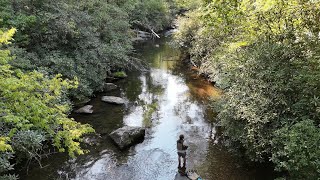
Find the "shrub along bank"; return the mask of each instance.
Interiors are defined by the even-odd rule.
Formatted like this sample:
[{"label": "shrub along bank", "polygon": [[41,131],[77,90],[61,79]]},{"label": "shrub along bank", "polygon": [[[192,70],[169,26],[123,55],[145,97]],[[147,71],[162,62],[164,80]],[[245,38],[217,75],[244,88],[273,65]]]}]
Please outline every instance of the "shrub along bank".
[{"label": "shrub along bank", "polygon": [[317,179],[320,175],[320,126],[320,50],[319,37],[320,3],[316,1],[293,0],[289,1],[269,0],[256,0],[252,1],[244,0],[236,1],[202,0],[196,9],[190,11],[183,17],[179,18],[179,31],[175,36],[177,43],[190,54],[192,62],[200,67],[202,73],[208,74],[210,79],[225,90],[220,102],[212,104],[220,111],[217,117],[224,129],[224,134],[233,145],[245,150],[247,156],[254,161],[269,161],[273,162],[277,171],[287,172],[290,179]]},{"label": "shrub along bank", "polygon": [[0,0],[0,122],[0,179],[16,179],[16,175],[9,175],[9,171],[14,173],[14,165],[25,160],[36,160],[40,162],[42,155],[47,153],[45,147],[52,147],[61,152],[67,152],[72,157],[86,152],[79,146],[83,135],[95,131],[88,125],[83,125],[68,117],[71,110],[71,104],[69,98],[76,99],[82,99],[103,88],[105,78],[115,69],[127,69],[134,68],[139,69],[143,67],[141,62],[132,56],[134,50],[132,46],[133,30],[142,26],[157,31],[170,25],[174,12],[175,2],[168,0],[76,0],[65,1],[61,0]]}]

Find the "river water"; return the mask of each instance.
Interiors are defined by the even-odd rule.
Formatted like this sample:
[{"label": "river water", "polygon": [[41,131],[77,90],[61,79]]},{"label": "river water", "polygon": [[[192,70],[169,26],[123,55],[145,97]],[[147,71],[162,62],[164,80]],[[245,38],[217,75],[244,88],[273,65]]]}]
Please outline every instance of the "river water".
[{"label": "river water", "polygon": [[[272,171],[268,168],[244,162],[241,158],[230,153],[220,140],[219,129],[214,126],[215,119],[207,104],[209,98],[214,99],[219,98],[221,91],[199,76],[189,68],[185,66],[181,66],[179,50],[170,46],[169,40],[163,40],[149,42],[137,47],[137,56],[150,65],[150,72],[130,72],[128,78],[114,82],[119,86],[119,89],[107,93],[99,94],[88,103],[94,106],[94,113],[90,115],[71,115],[78,121],[91,124],[102,137],[102,140],[98,146],[85,146],[90,152],[75,159],[70,160],[65,154],[55,154],[43,159],[42,169],[36,164],[30,165],[27,176],[24,168],[20,174],[21,179],[34,180],[59,179],[100,180],[171,180],[185,179],[177,173],[178,162],[176,150],[176,141],[180,134],[184,134],[189,148],[187,152],[187,169],[196,169],[204,179],[213,180],[272,179]],[[107,134],[123,125],[148,127],[144,141],[124,151],[119,151]],[[104,95],[111,95],[120,96],[126,99],[128,103],[123,106],[107,104],[99,99]]]}]

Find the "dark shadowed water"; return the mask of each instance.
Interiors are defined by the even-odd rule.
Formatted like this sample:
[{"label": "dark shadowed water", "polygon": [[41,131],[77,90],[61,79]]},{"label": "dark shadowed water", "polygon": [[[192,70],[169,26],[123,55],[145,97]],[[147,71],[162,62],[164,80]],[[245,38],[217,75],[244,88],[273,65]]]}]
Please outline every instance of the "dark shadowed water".
[{"label": "dark shadowed water", "polygon": [[[43,160],[42,168],[35,164],[29,168],[29,174],[25,176],[26,170],[22,170],[21,179],[34,180],[59,179],[100,180],[170,180],[185,179],[177,173],[178,160],[176,150],[176,140],[180,134],[184,134],[189,148],[187,154],[187,169],[196,169],[205,179],[212,180],[273,179],[273,174],[270,169],[243,162],[239,157],[231,155],[219,140],[219,131],[213,124],[214,118],[207,106],[207,98],[219,98],[221,91],[213,87],[210,83],[199,77],[189,68],[181,65],[179,60],[180,54],[178,50],[169,46],[168,39],[155,42],[149,42],[137,48],[139,57],[150,64],[151,70],[145,73],[131,72],[128,78],[115,82],[121,89],[101,94],[88,103],[94,106],[94,115],[72,115],[77,121],[92,124],[97,133],[102,134],[102,140],[99,146],[85,146],[90,152],[75,159],[71,160],[64,154],[55,154]],[[107,134],[123,125],[138,126],[148,126],[144,142],[123,151],[119,151]],[[101,95],[114,95],[123,97],[129,102],[123,106],[107,104],[100,100]]]}]

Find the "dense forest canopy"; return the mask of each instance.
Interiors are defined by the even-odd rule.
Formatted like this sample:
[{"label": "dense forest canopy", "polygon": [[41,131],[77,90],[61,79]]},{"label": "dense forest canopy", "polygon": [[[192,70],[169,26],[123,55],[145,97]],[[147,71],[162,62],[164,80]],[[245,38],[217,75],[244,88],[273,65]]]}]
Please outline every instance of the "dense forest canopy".
[{"label": "dense forest canopy", "polygon": [[175,1],[165,0],[88,0],[71,0],[67,1],[61,0],[54,1],[46,0],[0,0],[0,108],[0,179],[17,179],[17,176],[11,173],[15,165],[26,160],[36,160],[40,162],[42,155],[53,148],[60,152],[67,152],[72,157],[85,153],[80,144],[83,135],[94,132],[90,125],[83,125],[68,117],[72,103],[70,99],[81,99],[92,96],[94,92],[102,90],[106,78],[112,71],[120,69],[139,69],[143,68],[142,62],[133,56],[134,52],[132,39],[135,35],[133,31],[135,29],[159,31],[169,27],[174,14]]},{"label": "dense forest canopy", "polygon": [[169,26],[171,17],[170,8],[170,3],[163,1],[132,0],[130,1],[104,1],[100,0],[82,1],[69,1],[17,0],[13,1],[9,0],[1,0],[0,12],[2,28],[9,28],[13,27],[18,30],[14,38],[14,47],[12,51],[17,57],[10,63],[16,67],[27,70],[31,70],[36,69],[51,74],[61,73],[64,77],[72,79],[77,76],[79,83],[79,87],[73,90],[72,95],[79,99],[92,95],[93,92],[99,90],[103,87],[103,81],[111,70],[119,68],[141,68],[138,61],[131,56],[133,50],[132,43],[133,29],[137,26],[144,26],[149,27],[157,31]]},{"label": "dense forest canopy", "polygon": [[198,3],[198,8],[188,12],[185,17],[179,18],[179,31],[176,35],[176,41],[190,54],[192,62],[200,67],[201,71],[226,92],[219,103],[213,103],[213,107],[219,111],[217,119],[220,121],[228,140],[239,149],[244,149],[248,157],[255,161],[272,161],[275,165],[275,169],[279,171],[288,172],[290,179],[316,179],[320,177],[320,103],[320,48],[319,40],[320,2],[311,0],[292,0],[288,1],[276,0],[208,0]]}]

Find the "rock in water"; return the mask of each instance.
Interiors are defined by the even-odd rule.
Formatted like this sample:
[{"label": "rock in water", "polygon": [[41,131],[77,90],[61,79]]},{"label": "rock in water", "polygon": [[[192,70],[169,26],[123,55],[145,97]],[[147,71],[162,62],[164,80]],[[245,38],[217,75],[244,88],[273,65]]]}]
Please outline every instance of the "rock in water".
[{"label": "rock in water", "polygon": [[88,145],[92,146],[96,146],[100,145],[101,141],[102,140],[100,135],[98,134],[89,134],[91,135],[87,135],[83,138],[83,142]]},{"label": "rock in water", "polygon": [[101,99],[102,101],[115,104],[124,104],[125,102],[125,100],[119,97],[111,96],[103,96]]},{"label": "rock in water", "polygon": [[139,127],[125,126],[123,127],[118,129],[109,134],[110,136],[119,147],[121,149],[123,149],[132,145],[138,142],[143,139],[144,139],[145,133],[145,128]]},{"label": "rock in water", "polygon": [[91,105],[87,105],[83,107],[78,109],[79,110],[74,111],[77,113],[88,114],[92,114],[93,112],[92,108],[94,107]]},{"label": "rock in water", "polygon": [[112,83],[105,83],[104,85],[104,89],[103,87],[104,91],[109,91],[117,89],[117,85],[116,85]]}]

